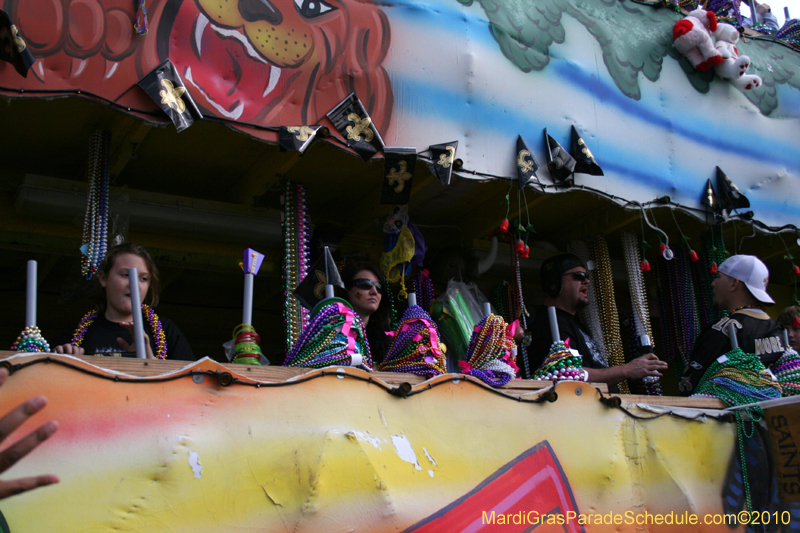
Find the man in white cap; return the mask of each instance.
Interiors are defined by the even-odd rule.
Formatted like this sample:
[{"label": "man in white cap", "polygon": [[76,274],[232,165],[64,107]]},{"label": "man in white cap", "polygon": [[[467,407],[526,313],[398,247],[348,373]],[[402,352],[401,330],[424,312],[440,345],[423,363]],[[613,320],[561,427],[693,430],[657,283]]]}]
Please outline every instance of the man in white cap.
[{"label": "man in white cap", "polygon": [[690,362],[683,374],[679,387],[682,394],[689,395],[693,393],[707,368],[720,356],[731,350],[731,343],[728,334],[729,322],[734,324],[739,347],[745,352],[756,354],[767,367],[774,362],[783,354],[785,348],[782,341],[782,326],[764,312],[763,307],[774,304],[773,300],[766,291],[770,274],[765,264],[753,255],[733,255],[718,267],[719,277],[712,282],[713,303],[716,308],[728,310],[728,317],[722,319],[705,330],[696,340]]}]

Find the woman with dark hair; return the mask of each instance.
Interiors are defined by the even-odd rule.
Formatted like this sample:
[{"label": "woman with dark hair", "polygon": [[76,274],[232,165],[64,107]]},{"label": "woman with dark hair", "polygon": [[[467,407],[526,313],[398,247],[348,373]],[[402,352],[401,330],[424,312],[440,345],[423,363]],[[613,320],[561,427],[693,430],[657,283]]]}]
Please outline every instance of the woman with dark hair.
[{"label": "woman with dark hair", "polygon": [[[157,267],[144,247],[134,243],[124,243],[111,248],[99,266],[95,276],[98,286],[98,298],[95,307],[83,317],[75,329],[63,335],[54,342],[56,352],[77,355],[88,353],[135,352],[136,348],[133,339],[133,314],[128,270],[134,266],[138,272],[141,311],[143,315],[147,357],[151,359],[173,359],[194,361],[195,357],[186,339],[180,331],[170,320],[159,318],[153,309],[158,304],[160,285]],[[150,306],[143,304],[149,293]]]},{"label": "woman with dark hair", "polygon": [[355,311],[363,321],[372,359],[375,363],[382,362],[389,343],[386,331],[391,328],[390,303],[386,281],[380,269],[373,263],[367,261],[355,263],[349,266],[343,272],[342,279],[348,292],[348,300]]}]

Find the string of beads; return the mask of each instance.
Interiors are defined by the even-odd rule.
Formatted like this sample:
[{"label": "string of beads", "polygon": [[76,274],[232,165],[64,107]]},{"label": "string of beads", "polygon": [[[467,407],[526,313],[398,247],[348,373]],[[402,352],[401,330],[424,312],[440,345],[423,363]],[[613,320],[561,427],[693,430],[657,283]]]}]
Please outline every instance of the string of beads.
[{"label": "string of beads", "polygon": [[[653,347],[653,335],[648,304],[646,297],[644,278],[644,272],[640,269],[641,257],[636,235],[629,232],[622,232],[623,254],[628,275],[633,315],[632,316],[635,335],[638,339],[647,334]],[[656,376],[646,376],[641,380],[647,394],[661,396],[660,379]],[[634,342],[633,353],[637,353],[638,343]]]},{"label": "string of beads", "polygon": [[[596,288],[598,299],[598,306],[602,330],[609,363],[614,366],[620,366],[626,364],[620,331],[618,314],[614,296],[614,291],[610,258],[606,240],[601,236],[596,236],[591,239],[589,246],[595,265],[594,284]],[[623,381],[618,384],[619,391],[624,394],[631,392],[627,381]]]},{"label": "string of beads", "polygon": [[284,206],[283,226],[284,242],[283,269],[284,292],[284,317],[286,329],[286,339],[287,351],[291,349],[296,343],[308,320],[308,312],[299,302],[293,294],[294,289],[306,275],[308,271],[309,253],[309,242],[310,234],[306,189],[301,185],[293,181],[288,181],[285,186],[283,198]]},{"label": "string of beads", "polygon": [[[152,308],[146,304],[142,304],[141,309],[144,317],[148,324],[156,349],[155,356],[159,359],[167,359],[168,346],[162,323],[158,316]],[[73,334],[71,344],[75,346],[81,346],[88,330],[98,316],[98,308],[94,308],[84,315]]]},{"label": "string of beads", "polygon": [[106,253],[107,245],[108,208],[109,200],[109,158],[110,132],[95,131],[91,136],[87,172],[88,185],[87,206],[84,221],[82,243],[81,249],[83,253],[81,261],[81,272],[85,279],[90,280],[93,276]]}]

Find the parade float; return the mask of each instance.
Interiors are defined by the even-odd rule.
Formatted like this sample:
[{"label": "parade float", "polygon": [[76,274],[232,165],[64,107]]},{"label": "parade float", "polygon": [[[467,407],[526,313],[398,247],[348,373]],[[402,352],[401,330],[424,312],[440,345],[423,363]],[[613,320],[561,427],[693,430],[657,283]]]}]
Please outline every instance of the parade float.
[{"label": "parade float", "polygon": [[[686,304],[704,298],[710,266],[738,250],[762,256],[772,271],[771,291],[781,306],[796,300],[800,174],[800,63],[795,26],[773,36],[719,34],[714,44],[750,58],[731,67],[672,43],[698,26],[687,10],[659,2],[585,0],[372,2],[351,0],[239,1],[3,0],[9,24],[0,28],[3,201],[0,234],[7,295],[2,332],[16,347],[1,359],[12,375],[0,390],[3,413],[30,397],[46,393],[50,405],[21,429],[19,436],[50,418],[61,423],[57,433],[2,477],[55,473],[62,482],[0,502],[0,526],[9,531],[745,531],[796,531],[800,526],[797,449],[800,419],[794,398],[773,399],[739,411],[717,397],[680,398],[647,393],[610,395],[605,386],[569,381],[482,378],[502,360],[465,341],[462,365],[447,373],[440,353],[415,345],[394,351],[386,371],[372,367],[366,346],[329,366],[280,365],[304,360],[312,322],[357,332],[358,320],[302,310],[292,291],[309,274],[312,226],[336,225],[340,252],[380,257],[384,222],[412,220],[455,277],[511,282],[509,306],[519,319],[536,296],[538,262],[565,247],[597,264],[598,318],[592,332],[603,338],[613,364],[624,358],[621,307],[629,307],[634,331],[655,339],[656,351],[678,368],[700,328],[713,316],[709,306]],[[174,297],[163,304],[193,342],[197,363],[51,354],[45,340],[87,311],[68,275],[91,277],[106,244],[118,237],[149,246]],[[220,344],[232,338],[260,336],[259,349],[272,366],[227,363]],[[428,315],[415,311],[397,318],[437,350],[439,334]],[[25,262],[32,257],[40,262],[38,296],[24,298]],[[391,265],[397,293],[412,284],[399,253]],[[401,230],[391,246],[416,248]],[[263,254],[254,268],[245,252],[250,246]],[[481,332],[497,325],[488,313],[477,325]],[[259,361],[251,347],[238,363]],[[409,205],[405,219],[395,205]]]}]

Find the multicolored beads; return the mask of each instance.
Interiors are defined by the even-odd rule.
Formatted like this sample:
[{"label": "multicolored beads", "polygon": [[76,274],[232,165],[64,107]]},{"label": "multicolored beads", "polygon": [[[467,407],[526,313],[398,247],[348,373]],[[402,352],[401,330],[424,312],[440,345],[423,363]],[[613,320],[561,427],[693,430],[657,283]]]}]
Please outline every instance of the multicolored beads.
[{"label": "multicolored beads", "polygon": [[[155,356],[159,359],[166,359],[168,350],[166,338],[163,326],[158,316],[152,308],[146,304],[142,304],[141,308],[144,317],[148,323],[156,348]],[[83,317],[76,328],[71,340],[71,344],[75,346],[81,346],[86,333],[95,320],[98,316],[97,308],[94,308]]]},{"label": "multicolored beads", "polygon": [[248,324],[241,324],[233,330],[234,348],[234,353],[232,358],[232,362],[238,364],[261,365],[260,359],[263,355],[260,346],[260,337],[252,326]]},{"label": "multicolored beads", "polygon": [[37,326],[27,326],[20,334],[10,348],[12,351],[38,353],[46,353],[50,352],[50,347],[47,341],[45,340]]},{"label": "multicolored beads", "polygon": [[498,387],[505,385],[512,379],[516,378],[516,374],[519,369],[516,364],[516,346],[513,340],[507,333],[506,324],[502,317],[490,313],[474,328],[466,355],[467,361],[459,361],[463,373],[476,377],[491,386]]},{"label": "multicolored beads", "polygon": [[770,367],[771,370],[776,377],[781,386],[783,396],[790,396],[800,394],[800,356],[793,348],[787,348],[783,355]]},{"label": "multicolored beads", "polygon": [[534,374],[533,379],[540,380],[550,380],[561,381],[565,380],[580,381],[588,381],[588,372],[582,368],[582,358],[579,353],[571,351],[563,341],[557,341],[552,344],[548,355]]},{"label": "multicolored beads", "polygon": [[385,357],[384,362],[380,364],[378,369],[382,371],[411,373],[427,377],[432,377],[446,373],[445,355],[446,349],[445,345],[441,343],[437,326],[429,314],[421,306],[410,306],[405,312],[397,329],[393,334],[393,338]]},{"label": "multicolored beads", "polygon": [[[334,365],[351,366],[355,360],[360,360],[360,364],[355,365],[368,371],[373,370],[373,363],[364,330],[363,323],[358,315],[351,310],[343,313],[341,307],[334,302],[321,308],[302,332],[298,340],[289,352],[282,366],[321,368]],[[354,353],[349,353],[349,341],[348,336],[343,330],[349,320],[353,323],[349,324],[351,332],[355,332]]]}]

